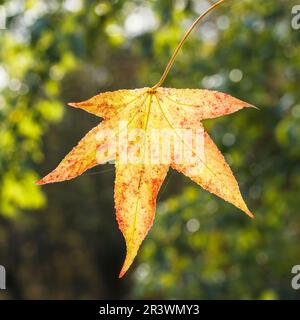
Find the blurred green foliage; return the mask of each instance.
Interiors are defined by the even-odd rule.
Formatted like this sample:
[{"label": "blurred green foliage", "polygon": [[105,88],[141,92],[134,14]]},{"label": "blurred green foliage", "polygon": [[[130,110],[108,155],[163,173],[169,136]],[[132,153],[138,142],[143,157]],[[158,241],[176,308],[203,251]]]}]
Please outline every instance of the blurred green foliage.
[{"label": "blurred green foliage", "polygon": [[215,89],[226,92],[256,105],[261,111],[245,110],[223,118],[208,121],[204,124],[232,167],[250,208],[257,217],[252,221],[236,209],[204,191],[179,174],[170,172],[158,200],[158,213],[153,227],[144,243],[134,271],[121,281],[116,279],[125,253],[125,246],[116,224],[113,212],[113,166],[100,167],[74,181],[41,188],[34,185],[38,177],[50,171],[77,142],[99,120],[83,112],[64,108],[66,102],[83,100],[101,91],[149,86],[158,80],[172,52],[190,24],[213,1],[197,0],[124,1],[68,0],[11,0],[3,2],[7,15],[7,29],[0,32],[0,263],[8,269],[8,290],[0,293],[0,298],[113,298],[132,297],[145,298],[258,299],[299,298],[299,291],[291,290],[291,266],[300,263],[300,218],[299,214],[300,166],[300,93],[298,88],[300,80],[300,31],[291,28],[291,9],[298,1],[247,0],[229,1],[212,14],[197,28],[183,48],[166,81],[165,86]]}]

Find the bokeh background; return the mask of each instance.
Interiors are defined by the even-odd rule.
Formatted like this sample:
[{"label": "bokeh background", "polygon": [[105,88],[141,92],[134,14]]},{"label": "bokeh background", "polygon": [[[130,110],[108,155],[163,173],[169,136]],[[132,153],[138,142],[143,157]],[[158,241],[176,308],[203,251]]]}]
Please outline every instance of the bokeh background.
[{"label": "bokeh background", "polygon": [[245,110],[222,118],[206,121],[205,126],[231,165],[246,201],[257,218],[252,220],[229,204],[208,193],[183,176],[170,171],[159,195],[155,223],[143,244],[135,264],[125,278],[118,280],[117,276],[125,256],[125,244],[115,221],[113,197],[114,165],[100,166],[70,182],[40,187],[34,182],[55,167],[62,157],[100,120],[87,113],[67,107],[66,102],[84,100],[102,91],[149,86],[157,82],[173,50],[192,21],[213,2],[204,0],[110,1],[84,0],[10,0],[0,2],[6,14],[6,30],[0,30],[0,262],[7,270],[7,291],[0,291],[0,299],[110,299],[133,298],[258,299],[299,299],[300,292],[291,288],[292,266],[300,263],[300,50],[300,31],[291,27],[292,7],[300,1],[268,0],[229,0],[203,21],[187,41],[166,81],[165,86],[215,89],[232,94],[257,106],[260,110]]}]

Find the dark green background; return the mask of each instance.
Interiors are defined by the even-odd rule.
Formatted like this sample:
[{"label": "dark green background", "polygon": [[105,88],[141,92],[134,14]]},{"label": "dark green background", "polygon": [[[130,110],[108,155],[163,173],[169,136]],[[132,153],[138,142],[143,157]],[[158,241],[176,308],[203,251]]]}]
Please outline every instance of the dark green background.
[{"label": "dark green background", "polygon": [[0,291],[0,299],[87,299],[117,298],[276,299],[299,299],[300,292],[291,288],[292,266],[300,263],[300,89],[300,30],[291,28],[292,8],[298,1],[229,0],[212,14],[197,28],[183,48],[164,85],[180,88],[207,88],[223,91],[256,105],[260,110],[244,110],[232,115],[204,122],[205,126],[227,159],[239,183],[246,201],[256,218],[252,220],[231,205],[204,191],[182,175],[170,172],[160,192],[156,219],[130,272],[121,280],[116,279],[125,255],[125,244],[115,221],[113,198],[114,165],[101,166],[73,181],[41,187],[33,185],[36,180],[50,171],[87,131],[97,124],[99,119],[82,111],[66,107],[66,102],[84,100],[99,92],[124,88],[151,86],[158,80],[172,52],[190,24],[212,1],[197,0],[121,1],[82,1],[83,6],[74,6],[81,1],[11,0],[3,2],[7,11],[7,30],[0,30],[0,263],[7,268],[7,291]]}]

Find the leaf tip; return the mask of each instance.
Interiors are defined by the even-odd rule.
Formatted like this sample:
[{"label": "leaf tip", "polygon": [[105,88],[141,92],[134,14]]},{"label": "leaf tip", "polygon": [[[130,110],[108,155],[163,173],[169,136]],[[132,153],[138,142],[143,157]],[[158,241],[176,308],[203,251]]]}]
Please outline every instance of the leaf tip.
[{"label": "leaf tip", "polygon": [[119,274],[119,278],[122,278],[129,269],[131,266],[137,254],[139,246],[135,247],[136,248],[129,246],[127,241],[126,243],[126,247],[127,247],[126,257],[120,272]]},{"label": "leaf tip", "polygon": [[120,279],[123,277],[128,270],[132,262],[129,264],[128,265],[127,261],[125,261],[121,270],[118,277]]},{"label": "leaf tip", "polygon": [[127,252],[125,260],[123,265],[119,274],[119,279],[123,277],[130,267],[133,261],[135,256],[131,257],[130,256],[128,252]]},{"label": "leaf tip", "polygon": [[43,185],[47,183],[43,180],[45,179],[41,179],[35,182],[36,185]]},{"label": "leaf tip", "polygon": [[34,183],[37,185],[43,185],[52,183],[61,181],[62,180],[58,180],[53,178],[53,174],[51,173],[47,175],[41,179]]},{"label": "leaf tip", "polygon": [[251,211],[247,209],[245,212],[250,218],[254,219],[255,217]]},{"label": "leaf tip", "polygon": [[257,107],[251,104],[248,104],[247,107],[256,109],[256,110],[260,111],[260,108]]},{"label": "leaf tip", "polygon": [[80,103],[74,102],[69,102],[68,105],[69,106],[77,108]]},{"label": "leaf tip", "polygon": [[118,278],[121,279],[124,275],[126,272],[127,271],[123,270],[123,267],[119,274]]}]

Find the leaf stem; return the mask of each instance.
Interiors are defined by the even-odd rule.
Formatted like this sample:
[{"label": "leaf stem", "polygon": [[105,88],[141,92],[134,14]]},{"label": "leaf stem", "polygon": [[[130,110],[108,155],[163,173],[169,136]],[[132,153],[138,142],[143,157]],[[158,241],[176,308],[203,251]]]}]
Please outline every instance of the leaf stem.
[{"label": "leaf stem", "polygon": [[188,37],[198,23],[209,13],[224,2],[226,0],[220,0],[207,9],[204,13],[199,16],[190,27],[178,45],[174,52],[165,69],[164,72],[161,77],[157,84],[154,85],[151,89],[151,91],[155,91],[156,89],[162,85],[170,70],[180,50]]}]

